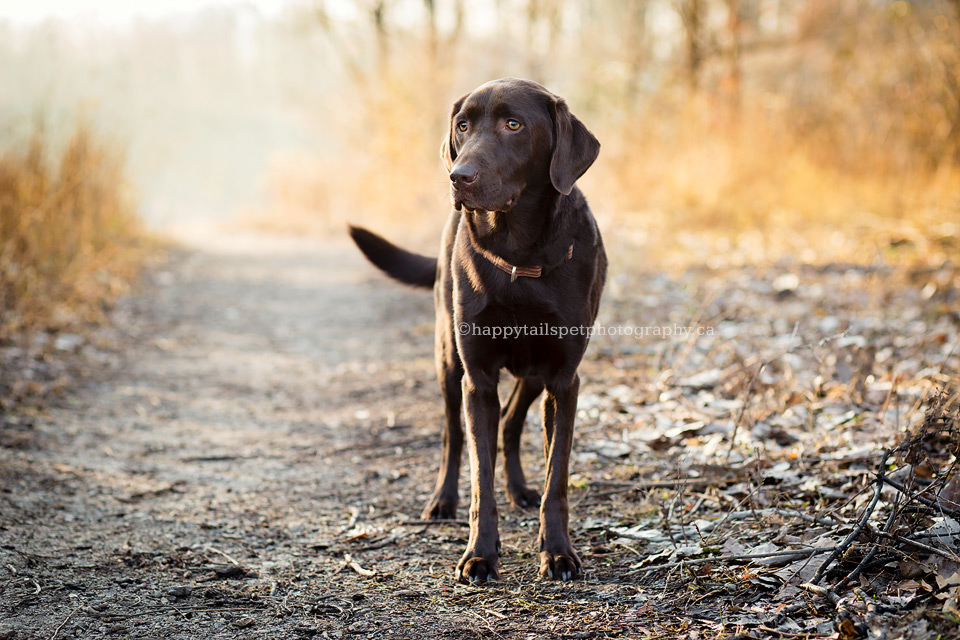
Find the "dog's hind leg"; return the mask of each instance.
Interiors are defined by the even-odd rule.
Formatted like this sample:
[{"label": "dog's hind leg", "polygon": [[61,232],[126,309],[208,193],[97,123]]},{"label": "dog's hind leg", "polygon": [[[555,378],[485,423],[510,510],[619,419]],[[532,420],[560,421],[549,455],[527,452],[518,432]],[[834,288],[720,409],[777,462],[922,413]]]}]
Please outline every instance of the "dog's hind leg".
[{"label": "dog's hind leg", "polygon": [[579,387],[579,376],[575,374],[568,382],[559,381],[549,384],[542,404],[544,427],[544,448],[546,460],[546,472],[545,489],[540,511],[540,527],[539,540],[541,577],[564,581],[574,579],[582,575],[582,567],[580,559],[572,545],[569,534],[569,508],[567,495],[569,475],[569,466]]},{"label": "dog's hind leg", "polygon": [[504,457],[504,468],[509,499],[516,506],[531,508],[540,505],[540,495],[538,491],[527,486],[520,459],[520,440],[525,419],[529,408],[543,390],[544,386],[542,380],[536,377],[518,378],[508,400],[501,411],[500,424]]}]

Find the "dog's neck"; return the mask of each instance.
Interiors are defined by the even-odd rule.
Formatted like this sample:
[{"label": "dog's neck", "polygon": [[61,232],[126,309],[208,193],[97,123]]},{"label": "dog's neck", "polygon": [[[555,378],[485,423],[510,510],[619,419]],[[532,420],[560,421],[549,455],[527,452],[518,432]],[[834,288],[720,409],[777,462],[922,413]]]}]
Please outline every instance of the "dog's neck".
[{"label": "dog's neck", "polygon": [[519,256],[531,257],[549,243],[558,227],[557,221],[558,207],[561,196],[557,191],[547,186],[525,188],[516,205],[508,212],[488,212],[467,213],[467,223],[470,227],[472,243],[479,244],[478,248],[510,260]]}]

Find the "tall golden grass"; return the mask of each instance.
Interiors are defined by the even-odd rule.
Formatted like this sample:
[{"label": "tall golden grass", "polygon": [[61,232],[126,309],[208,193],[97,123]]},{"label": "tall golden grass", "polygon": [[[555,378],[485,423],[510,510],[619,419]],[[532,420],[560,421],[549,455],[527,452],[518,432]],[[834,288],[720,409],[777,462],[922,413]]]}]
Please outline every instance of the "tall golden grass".
[{"label": "tall golden grass", "polygon": [[[778,51],[778,61],[744,60],[744,83],[734,101],[722,86],[694,97],[667,89],[623,120],[637,124],[606,131],[616,143],[608,148],[617,222],[641,227],[657,238],[652,247],[672,247],[678,261],[690,263],[707,254],[716,262],[764,261],[791,254],[807,261],[851,260],[941,263],[960,258],[960,8],[937,2],[919,6],[903,2],[872,5],[811,0],[801,15],[801,39]],[[702,251],[691,251],[700,242]]]},{"label": "tall golden grass", "polygon": [[[858,161],[850,166],[840,156],[849,142],[839,130],[834,137],[812,135],[797,129],[788,114],[773,113],[745,105],[738,120],[717,127],[715,110],[696,103],[684,105],[671,115],[645,121],[646,126],[620,132],[606,148],[607,156],[595,181],[614,198],[605,202],[611,224],[635,233],[655,257],[683,267],[709,260],[713,265],[761,263],[792,256],[805,262],[850,261],[858,262],[939,263],[960,258],[960,167],[950,162],[932,167],[923,154],[911,150],[892,155],[882,140],[861,146]],[[835,128],[842,130],[846,123],[838,121]]]},{"label": "tall golden grass", "polygon": [[123,156],[116,147],[97,138],[90,126],[80,123],[57,152],[53,152],[50,138],[39,125],[24,143],[0,152],[0,339],[7,339],[24,329],[53,330],[75,327],[86,322],[101,320],[105,309],[116,296],[125,291],[136,273],[143,254],[143,236],[135,215],[134,198],[124,176]]}]

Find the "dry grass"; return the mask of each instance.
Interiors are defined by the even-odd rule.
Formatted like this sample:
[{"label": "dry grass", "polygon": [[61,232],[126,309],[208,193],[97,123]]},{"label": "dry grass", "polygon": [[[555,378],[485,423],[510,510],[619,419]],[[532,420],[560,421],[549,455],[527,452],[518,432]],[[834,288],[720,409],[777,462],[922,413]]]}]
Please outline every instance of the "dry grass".
[{"label": "dry grass", "polygon": [[134,213],[134,200],[123,174],[123,157],[114,147],[97,139],[90,127],[79,123],[58,152],[52,152],[49,138],[39,126],[23,146],[7,150],[0,155],[0,339],[7,339],[23,329],[54,330],[100,320],[107,303],[126,290],[142,259],[144,238]]},{"label": "dry grass", "polygon": [[943,4],[875,6],[813,1],[798,15],[800,39],[775,54],[744,59],[744,81],[734,94],[724,84],[723,64],[714,70],[720,78],[715,89],[694,97],[669,87],[622,121],[629,124],[607,134],[618,142],[609,151],[617,223],[638,230],[647,247],[684,266],[702,261],[706,254],[712,264],[762,263],[790,255],[810,264],[836,261],[939,264],[960,257],[960,52],[960,13]]},{"label": "dry grass", "polygon": [[951,164],[929,169],[917,154],[911,157],[913,169],[899,169],[884,149],[862,150],[862,167],[851,169],[831,157],[829,145],[791,129],[788,117],[745,107],[739,121],[718,124],[709,104],[693,104],[669,117],[645,121],[646,127],[625,130],[608,149],[598,181],[601,190],[616,194],[608,209],[612,224],[628,233],[656,259],[680,267],[707,262],[713,266],[765,263],[789,256],[811,264],[835,261],[939,264],[960,257],[960,169]]}]

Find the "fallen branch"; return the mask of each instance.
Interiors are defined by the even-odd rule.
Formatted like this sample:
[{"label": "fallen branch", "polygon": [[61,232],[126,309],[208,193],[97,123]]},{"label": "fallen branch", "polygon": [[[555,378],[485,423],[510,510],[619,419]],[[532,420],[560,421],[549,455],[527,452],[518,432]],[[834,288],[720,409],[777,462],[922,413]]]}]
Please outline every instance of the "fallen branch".
[{"label": "fallen branch", "polygon": [[839,605],[840,599],[836,593],[823,587],[813,584],[807,583],[803,583],[798,586],[807,591],[815,594],[828,600],[835,607]]},{"label": "fallen branch", "polygon": [[[847,551],[857,537],[862,533],[879,502],[885,480],[887,461],[892,454],[914,444],[917,438],[913,438],[907,443],[902,443],[893,449],[886,449],[877,466],[877,477],[874,482],[876,486],[872,500],[858,519],[854,528],[846,538],[838,545],[830,556],[818,569],[810,583],[816,585],[822,580],[831,564]],[[887,522],[892,525],[893,513]]]},{"label": "fallen branch", "polygon": [[[743,481],[749,478],[743,476],[733,477],[688,478],[669,480],[628,483],[619,483],[617,487],[597,492],[587,491],[576,501],[575,506],[593,505],[596,500],[610,496],[637,491],[656,489],[667,489],[692,487],[696,488],[717,487]],[[610,482],[592,483],[591,484],[604,484],[610,486]]]},{"label": "fallen branch", "polygon": [[885,531],[880,531],[878,535],[885,538],[898,541],[899,542],[933,554],[937,555],[954,562],[960,563],[960,558],[957,554],[948,552],[945,550],[934,547],[903,536],[895,534],[891,534]]},{"label": "fallen branch", "polygon": [[915,499],[924,504],[932,508],[936,509],[943,514],[951,516],[955,518],[960,518],[960,510],[952,509],[944,506],[937,501],[925,497],[919,494],[909,494],[903,485],[889,478],[884,478],[883,482],[907,496],[911,499]]},{"label": "fallen branch", "polygon": [[760,624],[757,628],[763,632],[775,634],[781,637],[790,638],[802,638],[805,640],[816,638],[829,638],[834,636],[836,634],[820,634],[805,632],[799,633],[787,632],[779,630],[775,628]]},{"label": "fallen branch", "polygon": [[[871,562],[879,550],[879,545],[874,545],[854,570],[833,586],[833,591],[838,591],[849,582],[856,579]],[[898,513],[899,499],[898,495],[889,516],[880,533],[884,534],[888,533],[892,526]],[[878,482],[878,486],[883,487],[882,482]]]},{"label": "fallen branch", "polygon": [[647,573],[648,572],[660,569],[675,568],[683,566],[704,564],[714,562],[730,562],[777,557],[793,556],[799,559],[833,551],[837,547],[816,547],[812,548],[760,553],[722,556],[714,556],[703,558],[685,559],[674,563],[655,566],[646,568]]}]

